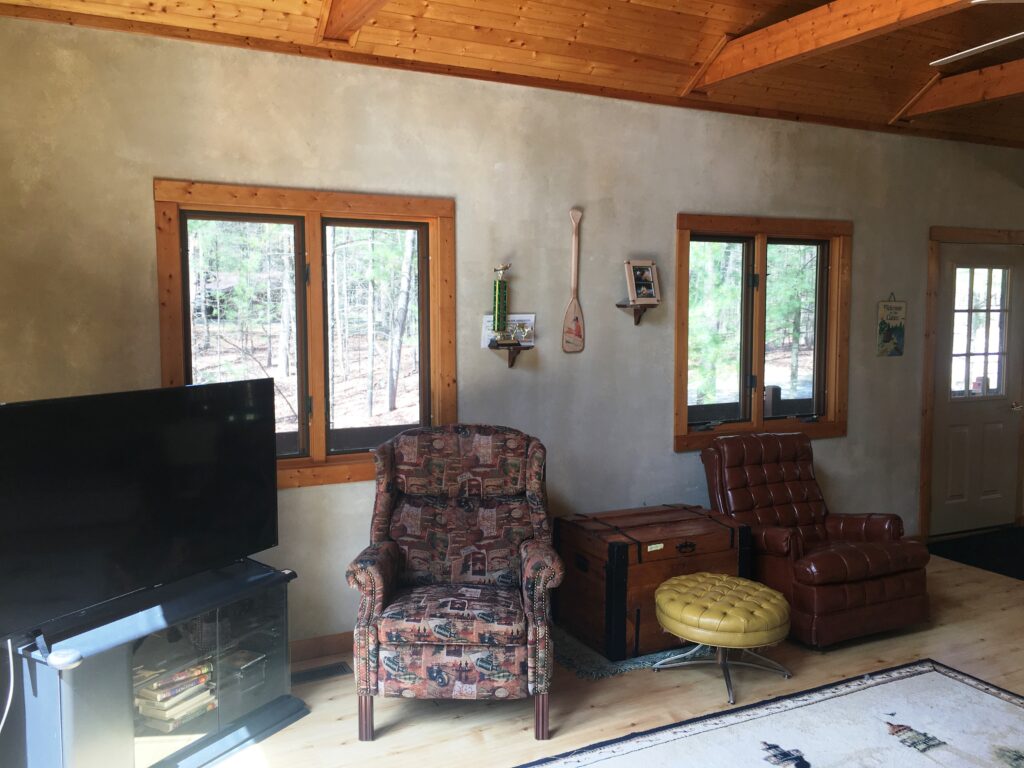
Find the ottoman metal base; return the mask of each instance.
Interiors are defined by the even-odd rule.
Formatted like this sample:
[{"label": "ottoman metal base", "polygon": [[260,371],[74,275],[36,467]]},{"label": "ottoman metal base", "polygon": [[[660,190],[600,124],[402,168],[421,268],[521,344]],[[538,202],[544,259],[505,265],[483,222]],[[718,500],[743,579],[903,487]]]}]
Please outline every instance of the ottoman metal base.
[{"label": "ottoman metal base", "polygon": [[[725,680],[729,704],[734,704],[735,700],[730,671],[730,666],[747,667],[777,673],[786,678],[792,677],[790,671],[782,665],[749,649],[734,649],[698,644],[691,649],[658,662],[652,668],[656,671],[677,667],[716,664],[721,668]],[[715,658],[696,658],[704,648],[715,648]],[[730,651],[739,651],[735,659],[730,659]],[[747,657],[751,660],[740,660]]]}]

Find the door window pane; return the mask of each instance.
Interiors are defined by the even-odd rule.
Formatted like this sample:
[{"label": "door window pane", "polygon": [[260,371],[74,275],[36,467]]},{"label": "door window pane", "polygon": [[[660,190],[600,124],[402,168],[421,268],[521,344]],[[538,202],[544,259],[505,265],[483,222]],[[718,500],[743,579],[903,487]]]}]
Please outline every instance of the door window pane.
[{"label": "door window pane", "polygon": [[972,269],[972,309],[984,309],[988,307],[989,291],[988,283],[989,277],[989,270],[985,269]]},{"label": "door window pane", "polygon": [[975,312],[971,314],[971,325],[970,346],[971,350],[978,352],[984,352],[986,347],[986,325],[988,312]]},{"label": "door window pane", "polygon": [[746,331],[749,301],[746,287],[753,252],[748,240],[693,240],[690,249],[687,400],[688,422],[735,421],[747,419],[748,410],[747,383],[745,379],[749,372],[748,335]]},{"label": "door window pane", "polygon": [[1001,351],[1003,348],[1002,336],[1003,338],[1003,323],[1006,318],[1005,313],[1001,312],[991,312],[989,320],[987,351]]},{"label": "door window pane", "polygon": [[985,393],[991,395],[1002,394],[1002,389],[1003,376],[1002,373],[1004,356],[999,354],[988,355],[987,362],[987,379],[990,389]]},{"label": "door window pane", "polygon": [[971,355],[969,363],[969,373],[970,393],[973,395],[982,395],[986,393],[985,378],[985,355]]},{"label": "door window pane", "polygon": [[1005,394],[1004,359],[1006,349],[1006,326],[1008,310],[1005,301],[1009,269],[981,267],[974,268],[960,267],[955,270],[952,353],[952,374],[950,392],[952,398],[995,396]]},{"label": "door window pane", "polygon": [[421,316],[421,230],[416,226],[329,221],[324,226],[326,315],[325,321],[326,369],[328,400],[328,450],[335,453],[374,447],[402,430],[424,423],[427,402],[422,341],[426,319]]},{"label": "door window pane", "polygon": [[954,356],[952,361],[951,374],[951,392],[954,397],[961,397],[965,395],[966,370],[966,356]]},{"label": "door window pane", "polygon": [[994,269],[992,272],[990,309],[1003,309],[1003,298],[1008,270],[1002,269]]},{"label": "door window pane", "polygon": [[824,266],[825,246],[821,243],[770,241],[767,246],[766,311],[764,366],[765,390],[765,418],[812,415],[816,413],[816,400],[818,372],[816,362],[820,356],[818,331],[820,323],[818,293]]},{"label": "door window pane", "polygon": [[967,354],[968,335],[967,330],[968,312],[955,312],[954,316],[953,335],[953,345],[952,349],[954,354]]},{"label": "door window pane", "polygon": [[223,217],[207,214],[188,214],[184,219],[188,269],[188,330],[190,346],[190,383],[200,384],[268,377],[275,379],[275,410],[279,457],[304,453],[305,386],[299,361],[302,291],[296,291],[296,262],[302,228],[295,220],[280,218]]},{"label": "door window pane", "polygon": [[959,310],[964,310],[969,309],[970,283],[970,274],[971,270],[967,268],[956,268],[954,309]]}]

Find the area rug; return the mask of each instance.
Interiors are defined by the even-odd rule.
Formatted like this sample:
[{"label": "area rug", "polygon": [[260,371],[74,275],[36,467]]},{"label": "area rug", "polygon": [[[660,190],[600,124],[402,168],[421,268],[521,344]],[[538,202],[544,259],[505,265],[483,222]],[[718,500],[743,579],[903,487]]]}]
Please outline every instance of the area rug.
[{"label": "area rug", "polygon": [[878,768],[884,766],[906,768],[938,766],[1024,768],[1024,698],[927,659],[834,684],[612,740],[528,764],[563,767],[599,765],[603,768],[691,766],[705,768],[748,766],[784,766],[788,768]]},{"label": "area rug", "polygon": [[[611,661],[587,646],[570,634],[556,625],[552,629],[555,662],[575,673],[579,679],[602,679],[619,675],[638,669],[648,669],[661,660],[680,653],[684,649],[675,649],[617,661]],[[700,659],[701,655],[713,656],[715,650],[711,649],[692,657]]]}]

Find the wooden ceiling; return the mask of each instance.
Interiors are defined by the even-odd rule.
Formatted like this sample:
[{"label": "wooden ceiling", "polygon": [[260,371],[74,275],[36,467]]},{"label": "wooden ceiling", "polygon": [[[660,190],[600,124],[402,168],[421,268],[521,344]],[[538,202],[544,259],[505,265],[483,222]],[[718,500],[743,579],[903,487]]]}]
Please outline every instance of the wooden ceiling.
[{"label": "wooden ceiling", "polygon": [[0,15],[132,31],[347,61],[531,85],[658,103],[1024,147],[1024,39],[938,68],[930,62],[1024,30],[1024,2],[952,0],[702,0],[180,0],[9,0],[0,3]]}]

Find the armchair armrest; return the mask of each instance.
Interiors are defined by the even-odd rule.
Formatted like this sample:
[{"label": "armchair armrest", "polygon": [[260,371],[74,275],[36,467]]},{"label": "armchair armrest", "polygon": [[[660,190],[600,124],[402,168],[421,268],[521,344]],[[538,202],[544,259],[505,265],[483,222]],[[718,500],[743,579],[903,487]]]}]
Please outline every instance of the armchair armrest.
[{"label": "armchair armrest", "polygon": [[774,526],[751,526],[751,536],[755,553],[795,559],[799,559],[802,555],[802,540],[797,529],[788,527]]},{"label": "armchair armrest", "polygon": [[394,541],[383,541],[366,547],[347,568],[346,579],[351,587],[359,590],[361,594],[358,621],[363,622],[371,621],[382,613],[395,589],[401,552]]},{"label": "armchair armrest", "polygon": [[902,538],[904,531],[902,518],[893,514],[828,514],[825,518],[826,531],[830,539],[840,541],[863,541],[867,542],[890,541]]},{"label": "armchair armrest", "polygon": [[521,579],[525,610],[531,622],[547,621],[547,610],[546,591],[560,585],[564,575],[564,566],[561,559],[550,544],[539,539],[528,539],[520,544],[520,554],[522,565]]}]

